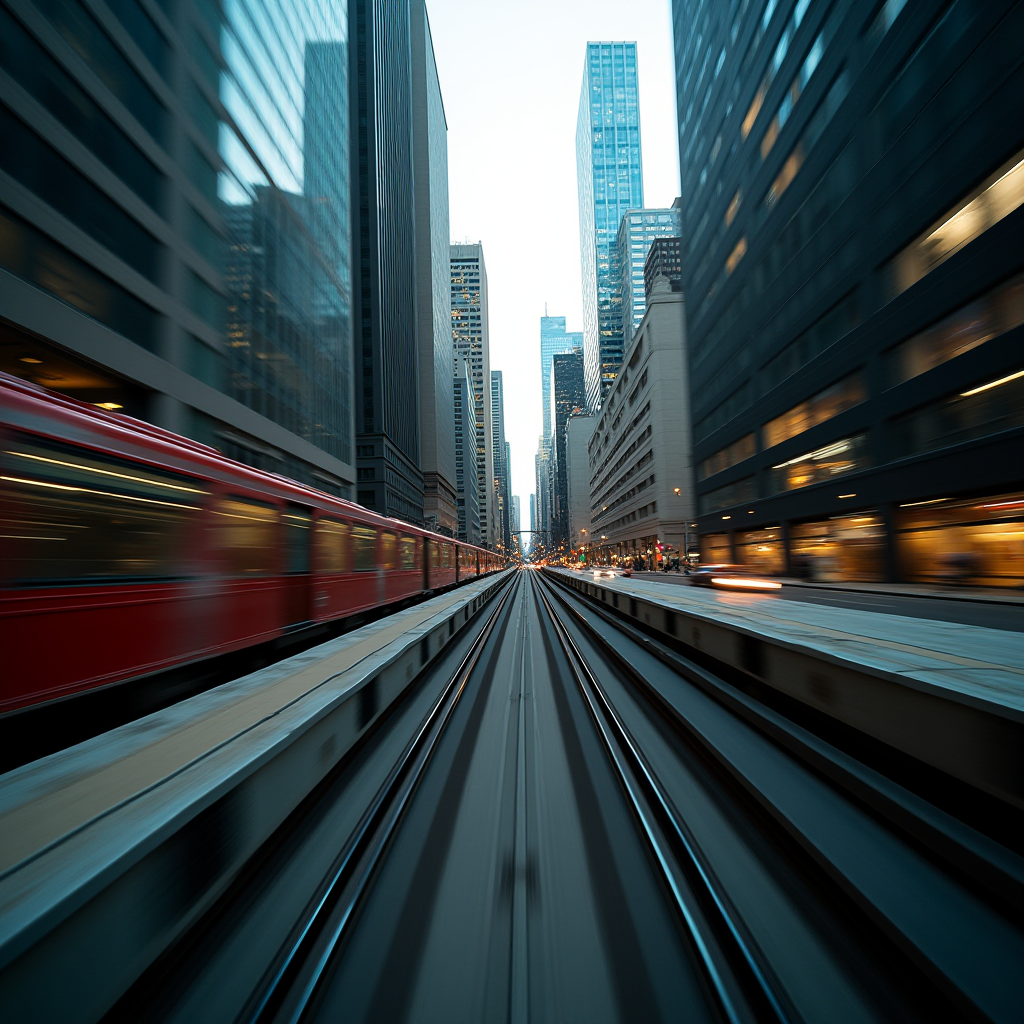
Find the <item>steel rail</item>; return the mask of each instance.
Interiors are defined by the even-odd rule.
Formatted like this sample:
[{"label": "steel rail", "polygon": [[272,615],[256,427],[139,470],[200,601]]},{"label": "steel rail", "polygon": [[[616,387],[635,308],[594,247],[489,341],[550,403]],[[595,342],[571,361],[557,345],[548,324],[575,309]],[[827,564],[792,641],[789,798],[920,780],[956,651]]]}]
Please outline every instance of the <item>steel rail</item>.
[{"label": "steel rail", "polygon": [[703,856],[645,756],[623,722],[578,647],[553,608],[544,590],[552,585],[545,581],[538,589],[610,761],[631,804],[637,822],[698,953],[705,977],[716,997],[719,1010],[731,1024],[745,1019],[711,953],[711,942],[686,899],[671,868],[671,858],[658,839],[656,827],[640,798],[640,791],[652,806],[675,849],[676,857],[703,910],[716,934],[717,941],[734,971],[742,992],[758,1019],[793,1024],[800,1019],[787,1007],[788,999],[775,989],[759,956],[746,936]]},{"label": "steel rail", "polygon": [[384,781],[341,852],[305,920],[261,990],[255,1005],[237,1019],[246,1024],[268,1024],[280,1013],[339,905],[343,908],[333,921],[325,943],[287,1019],[294,1024],[304,1017],[313,1002],[339,945],[345,938],[370,887],[393,836],[475,668],[517,581],[513,579],[463,658]]}]

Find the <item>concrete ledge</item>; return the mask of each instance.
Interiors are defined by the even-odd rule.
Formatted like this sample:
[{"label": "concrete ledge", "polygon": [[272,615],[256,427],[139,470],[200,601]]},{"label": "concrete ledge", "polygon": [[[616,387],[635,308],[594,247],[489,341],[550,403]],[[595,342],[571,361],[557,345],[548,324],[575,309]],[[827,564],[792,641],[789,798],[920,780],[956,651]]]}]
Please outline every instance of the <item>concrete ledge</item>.
[{"label": "concrete ledge", "polygon": [[[694,600],[667,591],[651,594],[651,585],[620,578],[600,585],[578,574],[547,570],[547,576],[632,620],[688,646],[870,736],[1017,807],[1024,809],[1024,673],[1015,664],[1004,667],[986,665],[975,659],[936,652],[932,663],[923,650],[918,655],[910,644],[848,634],[821,627],[801,626],[785,633],[766,615],[760,624],[756,612],[697,606]],[[1020,634],[1009,634],[1003,641],[1012,644]],[[899,623],[906,631],[908,619]]]},{"label": "concrete ledge", "polygon": [[430,600],[299,655],[0,777],[0,1015],[6,1021],[94,1021],[101,1017],[144,969],[218,897],[244,864],[428,663],[435,659],[509,578],[505,571]]}]

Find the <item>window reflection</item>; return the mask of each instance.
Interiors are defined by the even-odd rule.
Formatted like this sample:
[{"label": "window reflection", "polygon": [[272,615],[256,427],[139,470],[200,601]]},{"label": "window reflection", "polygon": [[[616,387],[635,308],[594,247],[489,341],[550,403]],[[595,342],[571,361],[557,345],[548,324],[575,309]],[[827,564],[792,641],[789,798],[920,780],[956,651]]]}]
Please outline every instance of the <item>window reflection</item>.
[{"label": "window reflection", "polygon": [[785,553],[780,528],[777,526],[759,530],[741,532],[736,535],[736,549],[739,562],[767,575],[781,575],[785,568]]},{"label": "window reflection", "polygon": [[820,582],[867,581],[882,581],[885,577],[885,560],[886,538],[884,520],[874,511],[865,511],[851,515],[833,517],[824,521],[794,524],[790,529],[790,566],[793,577]]},{"label": "window reflection", "polygon": [[832,443],[772,467],[771,474],[771,485],[773,493],[796,489],[825,481],[869,466],[867,434],[859,434]]},{"label": "window reflection", "polygon": [[376,569],[376,542],[377,538],[376,531],[369,527],[354,525],[352,529],[352,538],[354,562],[354,570],[357,572],[372,571]]},{"label": "window reflection", "polygon": [[276,509],[252,499],[240,498],[226,498],[218,501],[215,510],[216,547],[220,554],[223,570],[231,577],[268,576],[278,571],[278,514]]},{"label": "window reflection", "polygon": [[863,373],[857,372],[800,403],[763,426],[763,444],[768,448],[780,443],[838,415],[863,402],[867,396]]},{"label": "window reflection", "polygon": [[316,526],[316,561],[317,571],[324,573],[345,573],[351,571],[351,561],[348,524],[328,519],[320,519]]}]

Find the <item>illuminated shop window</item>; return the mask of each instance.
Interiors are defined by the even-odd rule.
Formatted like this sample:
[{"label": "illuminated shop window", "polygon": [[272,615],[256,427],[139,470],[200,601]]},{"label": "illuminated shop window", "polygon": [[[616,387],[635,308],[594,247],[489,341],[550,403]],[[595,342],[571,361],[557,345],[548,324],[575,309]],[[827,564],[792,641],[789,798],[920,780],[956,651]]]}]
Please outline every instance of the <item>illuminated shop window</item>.
[{"label": "illuminated shop window", "polygon": [[795,524],[790,527],[789,543],[791,571],[794,577],[821,582],[863,581],[882,581],[885,577],[885,561],[886,539],[884,521],[876,511],[870,510],[850,515],[836,516],[822,521]]}]

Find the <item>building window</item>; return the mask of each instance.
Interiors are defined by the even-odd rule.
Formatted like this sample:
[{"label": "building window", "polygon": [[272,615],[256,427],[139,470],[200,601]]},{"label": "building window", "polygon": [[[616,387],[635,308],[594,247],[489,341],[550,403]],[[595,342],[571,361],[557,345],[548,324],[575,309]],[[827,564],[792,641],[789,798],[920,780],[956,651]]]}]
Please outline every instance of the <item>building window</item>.
[{"label": "building window", "polygon": [[792,574],[798,578],[822,582],[863,581],[882,581],[885,577],[886,536],[884,522],[876,511],[865,511],[851,515],[832,517],[824,521],[795,524],[790,529],[790,567]]},{"label": "building window", "polygon": [[766,448],[776,445],[840,414],[863,402],[867,396],[863,374],[859,371],[800,403],[763,426],[763,442]]},{"label": "building window", "polygon": [[753,456],[756,452],[755,435],[751,432],[705,459],[698,465],[698,479],[703,480],[727,469]]},{"label": "building window", "polygon": [[869,463],[867,435],[863,433],[833,442],[813,451],[802,454],[771,468],[771,493],[778,493],[820,483],[867,467]]},{"label": "building window", "polygon": [[754,476],[742,479],[699,496],[699,514],[703,515],[717,512],[735,505],[752,501],[757,499],[757,491]]},{"label": "building window", "polygon": [[891,261],[891,282],[894,296],[910,287],[1024,203],[1024,151],[1020,151],[976,189],[948,211],[937,224],[918,237]]},{"label": "building window", "polygon": [[924,373],[977,347],[1021,325],[1024,321],[1024,274],[1018,276],[953,313],[926,330],[891,349],[887,355],[888,379],[893,386]]},{"label": "building window", "polygon": [[739,562],[752,567],[761,573],[772,575],[781,575],[785,570],[785,552],[779,526],[739,533],[736,537],[736,549]]},{"label": "building window", "polygon": [[1024,369],[1019,369],[940,400],[893,421],[891,432],[891,449],[895,458],[905,457],[964,442],[1024,425]]}]

